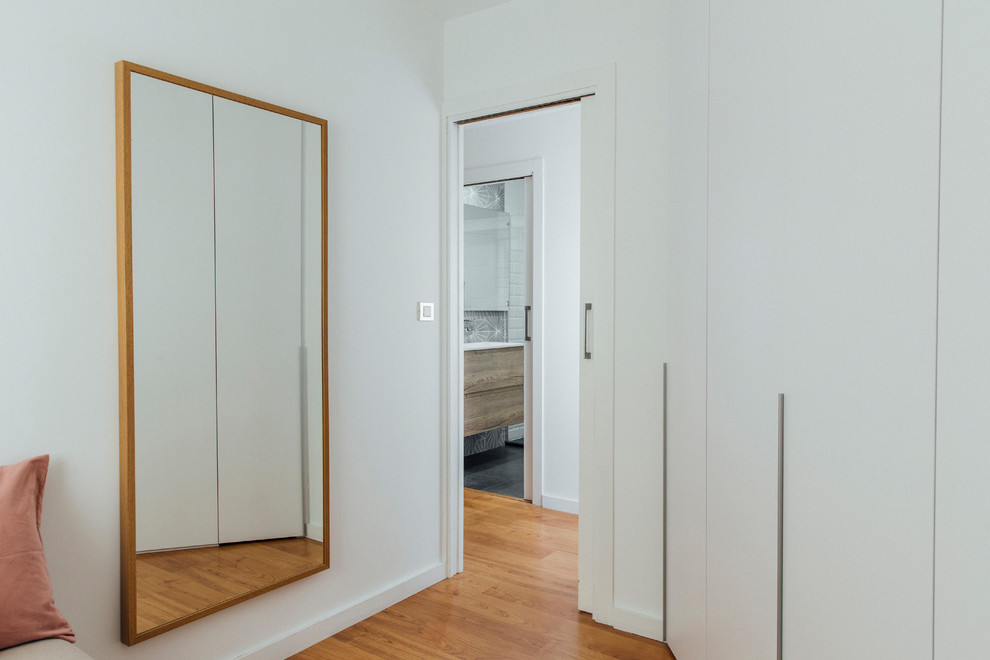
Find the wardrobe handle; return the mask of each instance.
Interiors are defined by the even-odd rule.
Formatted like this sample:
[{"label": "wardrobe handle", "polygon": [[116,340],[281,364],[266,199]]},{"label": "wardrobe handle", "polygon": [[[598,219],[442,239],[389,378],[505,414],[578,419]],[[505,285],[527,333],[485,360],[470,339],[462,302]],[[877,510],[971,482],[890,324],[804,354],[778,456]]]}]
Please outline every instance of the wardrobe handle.
[{"label": "wardrobe handle", "polygon": [[783,524],[784,498],[784,393],[778,393],[778,430],[777,509],[777,638],[777,660],[782,660],[782,636],[783,630],[782,625],[783,607]]},{"label": "wardrobe handle", "polygon": [[662,492],[662,593],[662,638],[665,642],[667,638],[667,555],[667,503],[668,499],[667,460],[667,414],[668,410],[667,395],[667,364],[665,361],[662,366],[662,472],[663,485]]},{"label": "wardrobe handle", "polygon": [[524,341],[531,341],[530,328],[531,314],[532,310],[532,306],[526,305],[524,309]]},{"label": "wardrobe handle", "polygon": [[589,349],[589,319],[592,309],[592,303],[585,303],[584,328],[584,359],[591,359],[592,355]]}]

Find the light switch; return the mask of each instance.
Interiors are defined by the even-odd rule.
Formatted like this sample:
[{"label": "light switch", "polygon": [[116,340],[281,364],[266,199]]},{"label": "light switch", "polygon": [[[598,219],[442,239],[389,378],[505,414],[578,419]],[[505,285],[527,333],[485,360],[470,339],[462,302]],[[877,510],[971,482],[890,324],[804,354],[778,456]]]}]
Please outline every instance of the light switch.
[{"label": "light switch", "polygon": [[419,302],[419,321],[434,321],[434,303],[426,302]]}]

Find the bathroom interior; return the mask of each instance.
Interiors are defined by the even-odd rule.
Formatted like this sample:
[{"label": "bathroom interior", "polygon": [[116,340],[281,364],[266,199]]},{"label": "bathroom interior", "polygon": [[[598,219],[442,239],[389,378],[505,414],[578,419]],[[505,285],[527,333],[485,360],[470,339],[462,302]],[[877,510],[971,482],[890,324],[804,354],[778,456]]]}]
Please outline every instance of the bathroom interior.
[{"label": "bathroom interior", "polygon": [[464,218],[464,307],[463,311],[465,382],[464,487],[518,498],[526,498],[525,463],[527,393],[525,367],[530,358],[526,347],[530,333],[531,296],[527,194],[530,177],[465,186],[463,192]]}]

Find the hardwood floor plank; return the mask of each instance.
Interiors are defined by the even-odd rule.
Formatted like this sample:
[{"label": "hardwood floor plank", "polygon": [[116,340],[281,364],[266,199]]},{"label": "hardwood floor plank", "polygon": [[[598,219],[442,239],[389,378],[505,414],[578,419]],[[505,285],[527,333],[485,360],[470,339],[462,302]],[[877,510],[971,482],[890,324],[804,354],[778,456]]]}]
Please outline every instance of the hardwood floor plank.
[{"label": "hardwood floor plank", "polygon": [[535,507],[523,501],[465,489],[465,572],[439,583],[294,656],[292,660],[340,660],[376,658],[399,658],[413,660],[481,659],[510,660],[525,658],[595,660],[675,660],[665,644],[620,631],[594,622],[591,616],[577,610],[577,516]]},{"label": "hardwood floor plank", "polygon": [[331,637],[299,654],[294,657],[310,660],[333,660],[345,657],[355,660],[380,660],[381,656],[379,653],[367,650],[356,643],[351,639],[339,639],[335,637]]},{"label": "hardwood floor plank", "polygon": [[440,660],[447,660],[459,657],[447,652],[445,640],[432,641],[412,633],[400,624],[390,621],[388,617],[383,617],[372,623],[362,623],[339,634],[339,639],[347,643],[348,647],[343,649],[339,655],[330,656],[334,659],[350,658],[350,648],[356,648],[368,653],[377,658],[408,658],[413,659],[436,658]]},{"label": "hardwood floor plank", "polygon": [[304,538],[251,542],[182,550],[139,554],[135,563],[137,592],[137,630],[143,632],[225,601],[278,580],[307,570],[322,561],[323,544]]}]

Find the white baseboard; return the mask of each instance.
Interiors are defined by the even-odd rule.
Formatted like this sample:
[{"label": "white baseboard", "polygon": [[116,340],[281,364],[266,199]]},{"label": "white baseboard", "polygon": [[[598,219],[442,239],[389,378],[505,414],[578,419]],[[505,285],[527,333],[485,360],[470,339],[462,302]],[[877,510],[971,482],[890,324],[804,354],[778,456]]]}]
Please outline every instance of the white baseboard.
[{"label": "white baseboard", "polygon": [[551,509],[568,513],[579,514],[579,504],[577,500],[556,497],[544,494],[542,495],[542,507]]},{"label": "white baseboard", "polygon": [[324,537],[323,534],[323,528],[322,524],[305,523],[305,533],[306,537],[319,542],[323,542]]},{"label": "white baseboard", "polygon": [[663,641],[663,619],[616,607],[612,608],[612,626],[617,629],[659,641]]},{"label": "white baseboard", "polygon": [[439,563],[424,571],[350,605],[343,607],[330,615],[309,623],[281,638],[240,656],[238,660],[282,660],[311,646],[397,603],[446,578],[445,564]]}]

